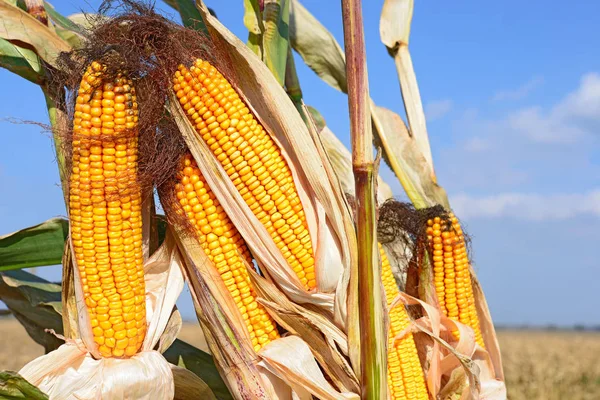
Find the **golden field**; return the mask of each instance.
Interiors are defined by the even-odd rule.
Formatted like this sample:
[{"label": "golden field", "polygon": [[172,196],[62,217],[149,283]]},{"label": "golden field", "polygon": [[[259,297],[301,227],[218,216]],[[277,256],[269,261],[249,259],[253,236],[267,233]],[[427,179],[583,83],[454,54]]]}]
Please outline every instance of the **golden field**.
[{"label": "golden field", "polygon": [[[504,367],[510,400],[600,400],[600,333],[580,332],[510,331],[506,330],[498,333],[502,350]],[[19,323],[11,318],[1,318],[0,323],[0,335],[3,344],[0,348],[0,370],[17,370],[31,359],[43,354],[42,347],[33,342]],[[203,341],[199,337],[200,329],[197,325],[189,323],[184,325],[179,338],[197,346]]]}]

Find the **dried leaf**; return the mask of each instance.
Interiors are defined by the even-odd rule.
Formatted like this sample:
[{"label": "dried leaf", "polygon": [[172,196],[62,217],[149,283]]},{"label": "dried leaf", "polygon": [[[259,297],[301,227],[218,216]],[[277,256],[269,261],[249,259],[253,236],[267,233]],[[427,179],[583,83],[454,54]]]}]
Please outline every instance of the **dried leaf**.
[{"label": "dried leaf", "polygon": [[23,42],[32,46],[40,57],[49,64],[56,67],[56,60],[60,52],[67,51],[71,49],[70,45],[62,39],[48,27],[38,21],[26,12],[17,7],[0,0],[0,38],[7,40],[14,40]]},{"label": "dried leaf", "polygon": [[261,349],[259,353],[262,359],[260,365],[286,382],[295,390],[304,391],[304,389],[320,399],[327,400],[360,399],[358,394],[349,392],[341,393],[334,389],[323,375],[314,359],[309,347],[302,339],[296,336],[288,336],[269,343]]},{"label": "dried leaf", "polygon": [[400,45],[408,45],[412,18],[413,14],[414,0],[385,0],[381,14],[380,25],[380,34],[381,40],[388,48],[392,49]]},{"label": "dried leaf", "polygon": [[290,43],[294,49],[300,54],[308,66],[320,77],[331,86],[347,94],[347,85],[345,67],[345,59],[343,51],[331,33],[297,0],[292,0],[290,12]]},{"label": "dried leaf", "polygon": [[289,332],[302,338],[310,347],[316,359],[338,388],[343,391],[359,392],[359,384],[354,372],[346,360],[338,350],[338,346],[347,356],[348,352],[348,343],[345,335],[327,319],[319,315],[289,301],[274,285],[250,270],[252,282],[258,295],[258,301],[263,304],[279,325]]},{"label": "dried leaf", "polygon": [[441,204],[448,208],[448,201],[444,190],[431,180],[429,166],[419,149],[415,141],[409,133],[402,119],[395,113],[387,109],[372,104],[373,113],[372,117],[375,128],[375,144],[381,146],[384,150],[384,159],[395,173],[416,208],[423,208]]}]

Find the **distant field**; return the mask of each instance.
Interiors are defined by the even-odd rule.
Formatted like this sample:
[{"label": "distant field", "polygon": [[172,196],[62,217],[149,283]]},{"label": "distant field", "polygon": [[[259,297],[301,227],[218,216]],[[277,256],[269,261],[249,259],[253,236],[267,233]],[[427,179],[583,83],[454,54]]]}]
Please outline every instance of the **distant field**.
[{"label": "distant field", "polygon": [[[524,331],[499,331],[499,337],[503,355],[504,368],[511,400],[600,400],[600,333]],[[13,319],[0,319],[0,336],[4,345],[0,345],[0,370],[18,370],[27,362],[43,353],[43,349],[32,341],[18,322]],[[179,337],[193,344],[198,344],[199,326],[192,324],[185,324]]]}]

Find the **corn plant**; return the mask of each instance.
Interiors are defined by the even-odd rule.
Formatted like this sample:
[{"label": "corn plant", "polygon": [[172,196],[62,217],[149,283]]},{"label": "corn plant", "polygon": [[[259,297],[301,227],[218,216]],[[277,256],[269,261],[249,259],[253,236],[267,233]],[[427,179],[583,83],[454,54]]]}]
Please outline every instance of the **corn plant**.
[{"label": "corn plant", "polygon": [[[499,350],[486,300],[468,259],[465,237],[442,188],[437,184],[418,86],[408,47],[413,1],[385,0],[379,32],[397,67],[409,126],[397,114],[375,105],[369,96],[361,0],[341,0],[345,48],[296,0],[243,1],[248,38],[245,44],[220,23],[203,2],[164,1],[181,15],[182,25],[163,17],[148,5],[129,0],[104,2],[97,15],[63,17],[46,2],[0,0],[0,65],[39,85],[45,94],[68,218],[51,220],[0,238],[0,297],[47,353],[18,371],[0,374],[0,394],[30,398],[71,399],[115,398],[148,399],[236,398],[243,399],[428,399],[507,398]],[[348,94],[352,148],[349,152],[329,129],[318,111],[304,104],[292,50],[329,85]],[[190,287],[195,309],[210,355],[175,339],[183,322],[174,304],[186,281]],[[405,190],[413,205],[393,201],[389,187],[378,175],[377,146]],[[63,267],[63,285],[50,284],[20,269],[61,263]],[[157,216],[153,191],[157,191],[165,216]]]}]

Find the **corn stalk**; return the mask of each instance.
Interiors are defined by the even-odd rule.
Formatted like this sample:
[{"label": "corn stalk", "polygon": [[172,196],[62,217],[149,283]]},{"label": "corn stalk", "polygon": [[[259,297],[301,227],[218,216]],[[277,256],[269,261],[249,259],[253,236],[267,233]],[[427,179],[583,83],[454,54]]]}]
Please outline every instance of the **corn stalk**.
[{"label": "corn stalk", "polygon": [[384,321],[380,266],[378,261],[376,223],[375,174],[372,145],[372,135],[370,119],[368,82],[366,62],[361,0],[342,0],[342,7],[346,60],[346,72],[348,79],[348,98],[350,114],[350,128],[352,144],[352,160],[355,182],[357,207],[356,212],[356,224],[358,244],[358,275],[361,351],[361,394],[364,399],[382,399],[386,397],[386,333]]}]

